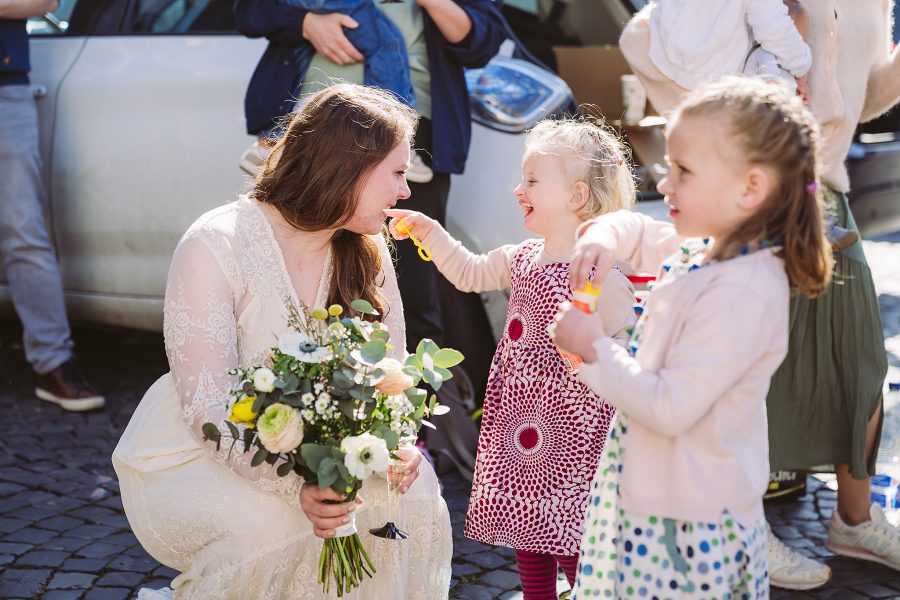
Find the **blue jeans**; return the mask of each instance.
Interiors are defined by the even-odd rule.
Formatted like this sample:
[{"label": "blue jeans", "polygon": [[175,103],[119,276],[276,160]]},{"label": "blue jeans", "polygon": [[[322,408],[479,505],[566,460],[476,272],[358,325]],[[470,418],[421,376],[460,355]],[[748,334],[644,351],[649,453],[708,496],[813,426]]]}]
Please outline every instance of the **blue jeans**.
[{"label": "blue jeans", "polygon": [[26,357],[38,374],[45,374],[71,358],[73,344],[66,315],[59,269],[52,244],[46,228],[43,212],[44,192],[39,151],[37,107],[29,85],[0,85],[0,252],[13,303],[24,329],[24,344]]},{"label": "blue jeans", "polygon": [[[409,61],[405,42],[401,33],[394,23],[375,6],[372,0],[278,0],[282,3],[316,13],[339,13],[351,16],[360,26],[355,29],[343,29],[344,33],[353,46],[364,56],[364,83],[392,92],[404,103],[414,106],[414,96],[410,79]],[[299,75],[297,88],[305,75],[315,50],[311,44],[305,43],[297,47],[295,54]]]}]

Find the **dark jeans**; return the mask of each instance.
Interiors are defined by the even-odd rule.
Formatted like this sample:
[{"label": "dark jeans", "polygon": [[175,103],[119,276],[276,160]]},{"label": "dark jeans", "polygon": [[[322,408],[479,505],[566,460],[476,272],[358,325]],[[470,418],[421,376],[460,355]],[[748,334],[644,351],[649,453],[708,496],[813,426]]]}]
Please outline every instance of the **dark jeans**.
[{"label": "dark jeans", "polygon": [[[477,403],[481,401],[495,344],[480,296],[474,293],[460,293],[440,274],[433,263],[422,261],[412,243],[405,241],[397,243],[397,265],[398,283],[404,305],[408,349],[412,353],[422,338],[432,339],[440,346],[446,345],[460,350],[467,358],[462,365],[472,381]],[[423,184],[410,183],[411,197],[398,203],[398,208],[420,211],[445,225],[450,183],[450,174],[436,172],[431,182]],[[429,165],[432,147],[431,120],[420,118],[414,146]]]}]

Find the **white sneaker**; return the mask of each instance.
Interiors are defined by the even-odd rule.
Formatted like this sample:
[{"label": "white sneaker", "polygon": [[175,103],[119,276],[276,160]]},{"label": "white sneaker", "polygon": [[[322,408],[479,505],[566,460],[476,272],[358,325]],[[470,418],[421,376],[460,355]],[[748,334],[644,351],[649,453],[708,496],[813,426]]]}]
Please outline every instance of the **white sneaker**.
[{"label": "white sneaker", "polygon": [[418,152],[413,152],[411,158],[409,166],[406,172],[406,179],[411,182],[418,183],[429,183],[433,178],[433,171],[423,160]]},{"label": "white sneaker", "polygon": [[809,558],[790,548],[778,539],[767,524],[768,542],[768,567],[771,586],[794,590],[808,590],[820,587],[828,582],[831,577],[831,569],[823,563]]},{"label": "white sneaker", "polygon": [[250,175],[255,177],[259,171],[264,165],[271,151],[271,147],[256,141],[250,147],[245,150],[240,159],[239,167]]},{"label": "white sneaker", "polygon": [[830,521],[826,547],[834,553],[846,556],[876,562],[900,571],[900,530],[890,524],[878,505],[873,503],[870,507],[870,519],[855,526],[845,524],[835,509]]}]

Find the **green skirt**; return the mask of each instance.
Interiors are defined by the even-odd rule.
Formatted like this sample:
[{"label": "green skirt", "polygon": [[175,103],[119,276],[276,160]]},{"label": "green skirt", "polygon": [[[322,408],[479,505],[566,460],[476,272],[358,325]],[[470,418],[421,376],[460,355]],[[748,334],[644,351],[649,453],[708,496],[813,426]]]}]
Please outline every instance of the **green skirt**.
[{"label": "green skirt", "polygon": [[[833,280],[826,293],[814,300],[799,294],[791,299],[788,355],[772,379],[767,401],[771,470],[830,470],[834,464],[849,464],[853,478],[862,479],[873,473],[874,455],[867,464],[865,453],[866,429],[869,420],[883,401],[883,384],[888,367],[879,308],[873,280],[860,241],[835,254]],[[849,229],[857,229],[845,195],[826,189],[826,206],[837,215],[839,224]]]}]

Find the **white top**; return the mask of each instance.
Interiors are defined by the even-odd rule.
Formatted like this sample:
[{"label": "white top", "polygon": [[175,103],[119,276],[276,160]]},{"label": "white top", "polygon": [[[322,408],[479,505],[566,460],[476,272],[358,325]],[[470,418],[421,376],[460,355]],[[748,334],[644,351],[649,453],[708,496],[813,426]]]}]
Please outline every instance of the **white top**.
[{"label": "white top", "polygon": [[650,58],[661,72],[686,89],[694,89],[703,83],[730,74],[740,74],[755,41],[777,58],[780,65],[796,77],[807,74],[812,64],[811,52],[796,28],[782,0],[657,0],[650,13]]},{"label": "white top", "polygon": [[[762,497],[766,490],[769,476],[766,400],[770,379],[787,354],[788,342],[789,284],[781,260],[767,249],[709,265],[657,284],[646,300],[642,342],[635,358],[606,335],[596,341],[597,361],[582,366],[578,377],[628,416],[629,428],[619,484],[622,506],[627,512],[689,521],[716,522],[726,508],[742,525],[749,526],[763,518]],[[681,244],[672,226],[626,210],[596,218],[593,226],[608,226],[617,238],[616,259],[631,263],[638,270],[654,272],[662,259]]]}]

